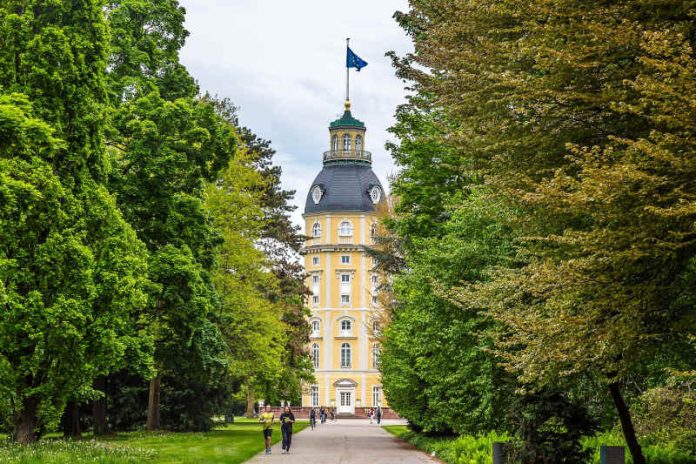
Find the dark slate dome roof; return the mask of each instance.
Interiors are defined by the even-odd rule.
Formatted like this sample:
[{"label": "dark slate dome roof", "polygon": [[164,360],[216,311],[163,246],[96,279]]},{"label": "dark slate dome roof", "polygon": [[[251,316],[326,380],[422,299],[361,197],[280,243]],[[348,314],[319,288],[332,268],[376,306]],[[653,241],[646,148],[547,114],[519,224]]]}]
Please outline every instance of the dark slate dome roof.
[{"label": "dark slate dome roof", "polygon": [[[374,211],[376,205],[372,201],[368,192],[374,185],[379,186],[381,193],[380,203],[384,201],[385,194],[380,182],[369,164],[359,163],[347,163],[345,164],[333,164],[325,165],[312,184],[307,195],[304,213],[308,214],[330,212],[369,212]],[[319,203],[315,205],[312,195],[312,191],[316,184],[320,186],[323,192]]]}]

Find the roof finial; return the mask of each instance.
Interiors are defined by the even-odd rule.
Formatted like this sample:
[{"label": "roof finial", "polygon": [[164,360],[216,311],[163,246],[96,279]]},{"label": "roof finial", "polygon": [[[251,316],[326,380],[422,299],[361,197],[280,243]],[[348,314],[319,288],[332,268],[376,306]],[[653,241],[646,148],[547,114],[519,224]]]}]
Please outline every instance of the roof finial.
[{"label": "roof finial", "polygon": [[345,110],[346,112],[350,112],[351,107],[351,103],[350,100],[347,99],[345,102],[344,107],[345,105]]}]

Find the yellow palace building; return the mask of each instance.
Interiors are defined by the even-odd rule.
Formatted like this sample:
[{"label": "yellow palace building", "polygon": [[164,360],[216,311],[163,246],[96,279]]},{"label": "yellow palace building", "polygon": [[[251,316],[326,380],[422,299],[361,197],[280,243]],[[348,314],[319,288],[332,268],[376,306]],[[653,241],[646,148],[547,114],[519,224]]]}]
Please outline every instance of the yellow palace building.
[{"label": "yellow palace building", "polygon": [[376,208],[386,201],[381,183],[373,171],[371,153],[365,150],[366,125],[351,115],[350,101],[346,101],[344,115],[329,124],[329,150],[323,153],[323,168],[310,186],[303,215],[308,238],[303,253],[308,279],[307,284],[312,293],[309,300],[311,333],[309,350],[314,364],[316,384],[305,387],[302,400],[302,407],[334,407],[338,414],[363,415],[367,409],[380,406],[386,412],[379,371],[380,346],[377,337],[380,328],[373,316],[377,307],[378,276],[372,273],[373,263],[365,251],[377,230]]}]

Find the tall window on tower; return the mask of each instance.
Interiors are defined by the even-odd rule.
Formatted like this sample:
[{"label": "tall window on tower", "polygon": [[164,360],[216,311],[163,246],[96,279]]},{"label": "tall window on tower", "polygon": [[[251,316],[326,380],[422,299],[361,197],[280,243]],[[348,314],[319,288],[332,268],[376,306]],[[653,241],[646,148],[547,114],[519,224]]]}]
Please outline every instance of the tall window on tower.
[{"label": "tall window on tower", "polygon": [[358,153],[362,152],[363,146],[362,137],[359,135],[357,135],[355,141],[355,149],[357,153]]},{"label": "tall window on tower", "polygon": [[380,346],[378,343],[374,343],[372,349],[372,359],[373,369],[379,369],[381,360],[381,353]]},{"label": "tall window on tower", "polygon": [[341,305],[350,305],[351,285],[351,278],[350,274],[340,274],[340,283],[339,287],[340,293],[340,301]]},{"label": "tall window on tower", "polygon": [[312,227],[312,237],[315,238],[320,238],[321,236],[321,226],[319,222],[315,222]]},{"label": "tall window on tower", "polygon": [[319,407],[319,387],[317,386],[312,386],[311,389],[311,401],[312,407]]},{"label": "tall window on tower", "polygon": [[350,151],[352,147],[351,144],[351,138],[349,134],[344,134],[343,137],[343,150],[346,151]]},{"label": "tall window on tower", "polygon": [[372,398],[373,402],[373,407],[380,407],[381,405],[381,387],[377,386],[373,386],[372,392],[373,392]]},{"label": "tall window on tower", "polygon": [[350,368],[352,363],[351,356],[351,347],[349,343],[343,343],[341,346],[341,368]]},{"label": "tall window on tower", "polygon": [[353,234],[353,229],[352,225],[350,221],[342,221],[339,226],[339,235],[343,237],[352,236]]},{"label": "tall window on tower", "polygon": [[311,355],[314,369],[318,369],[319,367],[319,358],[320,354],[319,345],[315,342],[312,346],[312,353]]},{"label": "tall window on tower", "polygon": [[352,323],[349,319],[345,319],[341,321],[341,335],[344,336],[350,336],[352,333]]},{"label": "tall window on tower", "polygon": [[339,148],[339,144],[338,135],[333,135],[332,140],[332,150],[333,152],[337,152]]}]

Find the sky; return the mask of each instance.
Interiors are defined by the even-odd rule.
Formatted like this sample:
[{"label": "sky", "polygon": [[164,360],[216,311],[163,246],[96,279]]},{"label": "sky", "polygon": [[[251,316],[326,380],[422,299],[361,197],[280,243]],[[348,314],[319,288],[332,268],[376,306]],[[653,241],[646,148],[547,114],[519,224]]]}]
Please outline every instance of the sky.
[{"label": "sky", "polygon": [[387,177],[396,170],[384,144],[392,138],[386,130],[393,124],[395,108],[404,101],[404,83],[397,79],[386,52],[392,50],[401,56],[412,50],[410,41],[392,18],[395,11],[407,11],[407,0],[203,0],[179,0],[187,10],[186,26],[190,33],[181,55],[181,61],[198,81],[202,92],[229,98],[239,109],[240,122],[262,138],[269,140],[277,152],[275,162],[283,168],[282,184],[285,189],[296,190],[294,203],[298,208],[292,217],[299,226],[306,196],[312,181],[322,168],[321,156],[329,147],[328,123],[342,114],[345,97],[345,38],[351,37],[351,49],[369,64],[359,72],[350,70],[352,114],[367,124],[366,147],[373,155],[373,169],[387,189]]}]

